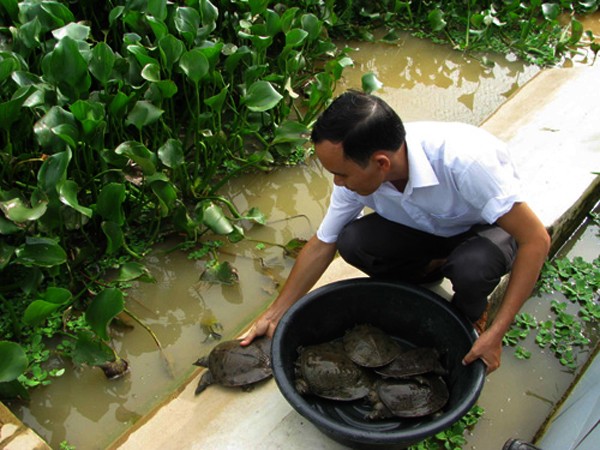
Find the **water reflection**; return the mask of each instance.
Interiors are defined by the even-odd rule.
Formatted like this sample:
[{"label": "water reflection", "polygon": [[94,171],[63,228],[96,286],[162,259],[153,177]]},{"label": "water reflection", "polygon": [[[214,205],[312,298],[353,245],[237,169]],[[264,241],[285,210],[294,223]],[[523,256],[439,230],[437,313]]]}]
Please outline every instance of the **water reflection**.
[{"label": "water reflection", "polygon": [[538,71],[537,67],[525,65],[511,56],[495,55],[469,55],[454,51],[447,46],[432,44],[426,41],[417,40],[405,35],[400,41],[394,44],[349,42],[348,46],[358,50],[351,55],[355,62],[354,68],[346,73],[340,91],[352,87],[360,87],[360,78],[364,73],[373,72],[385,85],[378,93],[396,109],[404,121],[423,120],[435,120],[460,121],[478,125]]},{"label": "water reflection", "polygon": [[[284,245],[293,238],[309,238],[315,231],[326,210],[331,189],[331,176],[313,159],[303,165],[245,177],[226,186],[222,192],[242,211],[258,206],[268,217],[268,226],[244,224],[248,239],[239,243],[225,245],[219,255],[220,262],[228,261],[239,271],[239,284],[234,286],[215,286],[199,282],[205,262],[191,260],[182,252],[171,252],[176,240],[157,247],[144,261],[157,282],[153,284],[134,284],[127,298],[127,308],[155,332],[163,348],[161,353],[150,334],[137,324],[132,328],[122,327],[113,334],[113,341],[120,355],[130,362],[131,372],[124,378],[107,382],[99,368],[72,368],[49,387],[34,390],[30,405],[11,405],[14,413],[57,449],[64,439],[78,448],[89,450],[105,448],[137,420],[166,398],[198,369],[191,364],[215,344],[210,325],[220,324],[224,340],[237,335],[274,297],[280,284],[285,280],[293,262],[281,249],[268,243]],[[495,65],[484,65],[479,61],[483,58],[470,57],[441,46],[406,37],[397,45],[348,42],[349,46],[360,48],[352,54],[356,66],[346,72],[338,89],[361,88],[361,75],[374,71],[385,86],[378,94],[398,110],[404,121],[428,119],[456,120],[479,124],[535,73],[536,69],[500,56],[487,56]],[[267,243],[264,248],[257,248],[257,241]]]}]

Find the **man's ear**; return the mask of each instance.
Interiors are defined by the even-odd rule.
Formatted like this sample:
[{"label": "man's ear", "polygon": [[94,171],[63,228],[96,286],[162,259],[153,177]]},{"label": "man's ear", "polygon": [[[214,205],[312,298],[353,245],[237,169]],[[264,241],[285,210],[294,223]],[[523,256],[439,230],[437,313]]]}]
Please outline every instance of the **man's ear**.
[{"label": "man's ear", "polygon": [[376,163],[378,167],[386,172],[390,170],[391,166],[391,161],[389,157],[390,156],[383,152],[375,152],[372,156],[373,161]]}]

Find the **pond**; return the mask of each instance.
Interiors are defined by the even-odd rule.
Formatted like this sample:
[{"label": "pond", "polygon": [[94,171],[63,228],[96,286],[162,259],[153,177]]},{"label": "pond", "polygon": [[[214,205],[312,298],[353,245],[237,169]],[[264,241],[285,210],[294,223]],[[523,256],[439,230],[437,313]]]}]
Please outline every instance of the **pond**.
[{"label": "pond", "polygon": [[[325,211],[331,186],[331,178],[312,158],[304,165],[248,176],[229,184],[222,193],[231,198],[240,210],[258,206],[269,218],[268,226],[247,228],[249,239],[237,244],[223,247],[218,259],[231,262],[239,274],[239,283],[233,286],[210,285],[200,280],[205,262],[192,260],[183,252],[170,250],[178,243],[175,239],[158,247],[144,260],[157,282],[153,284],[135,284],[129,292],[127,307],[154,331],[162,346],[161,352],[148,333],[140,326],[123,321],[112,332],[114,344],[120,355],[130,362],[131,372],[123,378],[108,382],[99,368],[72,368],[49,386],[34,390],[30,403],[8,405],[19,418],[38,433],[55,449],[64,441],[78,448],[89,450],[105,448],[154,407],[176,393],[197,368],[191,364],[215,344],[209,328],[222,325],[223,340],[235,336],[273,299],[280,284],[285,280],[293,262],[276,244],[283,245],[293,238],[309,238],[314,232]],[[345,42],[347,46],[358,49],[352,55],[356,67],[347,71],[337,90],[360,87],[360,77],[367,72],[374,72],[384,85],[379,94],[398,110],[403,120],[453,120],[479,124],[534,75],[539,69],[505,57],[494,55],[466,56],[447,47],[405,36],[396,44]],[[543,377],[549,367],[541,365],[535,369]],[[498,409],[502,409],[501,399],[491,399]]]}]

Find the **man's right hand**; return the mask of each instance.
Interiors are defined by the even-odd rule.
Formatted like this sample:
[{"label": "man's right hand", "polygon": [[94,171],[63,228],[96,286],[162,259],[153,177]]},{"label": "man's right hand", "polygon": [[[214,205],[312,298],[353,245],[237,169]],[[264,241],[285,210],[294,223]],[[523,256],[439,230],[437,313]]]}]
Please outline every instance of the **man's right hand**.
[{"label": "man's right hand", "polygon": [[287,280],[282,289],[281,293],[273,303],[252,325],[248,331],[242,335],[242,346],[248,345],[257,337],[266,335],[272,337],[277,325],[287,309],[310,290],[318,280],[333,259],[336,251],[336,245],[322,242],[314,235],[305,245],[299,254]]},{"label": "man's right hand", "polygon": [[256,320],[251,326],[241,337],[242,340],[240,344],[243,346],[249,345],[252,341],[258,337],[263,336],[273,337],[274,332],[277,325],[278,321],[270,320],[264,317],[264,315]]}]

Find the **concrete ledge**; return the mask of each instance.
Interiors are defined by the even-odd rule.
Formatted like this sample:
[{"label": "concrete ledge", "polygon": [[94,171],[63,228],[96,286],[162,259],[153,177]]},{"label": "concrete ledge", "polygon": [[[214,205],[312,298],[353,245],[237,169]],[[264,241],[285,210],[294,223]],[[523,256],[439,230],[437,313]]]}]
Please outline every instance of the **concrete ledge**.
[{"label": "concrete ledge", "polygon": [[52,450],[43,439],[29,428],[24,425],[3,403],[0,403],[0,448],[4,450]]}]

